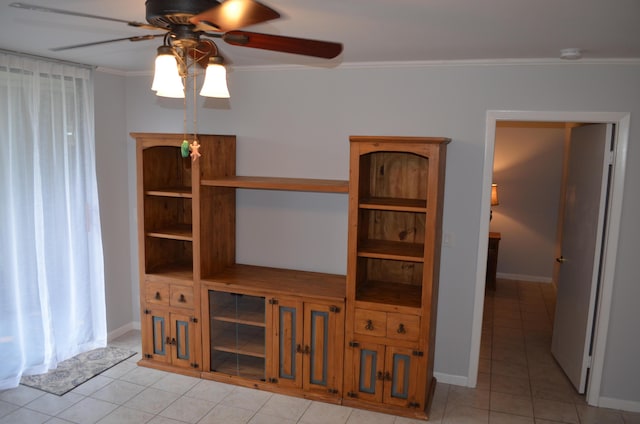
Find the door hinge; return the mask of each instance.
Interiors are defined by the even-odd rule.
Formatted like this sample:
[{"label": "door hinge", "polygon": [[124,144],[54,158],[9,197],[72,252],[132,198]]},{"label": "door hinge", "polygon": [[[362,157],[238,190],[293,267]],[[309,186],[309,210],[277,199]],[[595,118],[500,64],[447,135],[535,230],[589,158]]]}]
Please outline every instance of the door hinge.
[{"label": "door hinge", "polygon": [[196,369],[200,366],[196,363],[191,363],[190,366],[195,369]]},{"label": "door hinge", "polygon": [[357,393],[353,392],[349,392],[348,391],[347,396],[353,398],[357,398]]},{"label": "door hinge", "polygon": [[143,355],[145,359],[151,359],[154,357],[150,354],[145,354]]},{"label": "door hinge", "polygon": [[268,381],[270,383],[277,383],[278,381],[278,379],[274,378],[268,378],[267,382]]},{"label": "door hinge", "polygon": [[270,298],[272,299],[269,299],[269,304],[273,305],[277,305],[278,304],[278,300],[274,298]]},{"label": "door hinge", "polygon": [[190,316],[189,321],[193,323],[198,323],[198,319],[195,317],[191,317]]},{"label": "door hinge", "polygon": [[326,391],[330,394],[338,394],[338,390],[336,389],[332,389],[330,388]]},{"label": "door hinge", "polygon": [[586,359],[586,368],[592,369],[592,361],[593,357],[592,356],[588,356]]},{"label": "door hinge", "polygon": [[413,408],[419,408],[420,406],[420,404],[416,402],[410,402],[408,405],[408,407]]},{"label": "door hinge", "polygon": [[355,341],[350,341],[349,344],[350,347],[359,347],[359,342]]},{"label": "door hinge", "polygon": [[423,351],[419,351],[415,350],[411,353],[415,356],[422,357],[424,356],[424,352]]},{"label": "door hinge", "polygon": [[144,312],[145,315],[148,315],[152,313],[152,311],[148,309],[145,309]]},{"label": "door hinge", "polygon": [[332,305],[331,305],[329,309],[331,313],[332,312],[334,313],[338,313],[340,312],[340,308],[338,306]]}]

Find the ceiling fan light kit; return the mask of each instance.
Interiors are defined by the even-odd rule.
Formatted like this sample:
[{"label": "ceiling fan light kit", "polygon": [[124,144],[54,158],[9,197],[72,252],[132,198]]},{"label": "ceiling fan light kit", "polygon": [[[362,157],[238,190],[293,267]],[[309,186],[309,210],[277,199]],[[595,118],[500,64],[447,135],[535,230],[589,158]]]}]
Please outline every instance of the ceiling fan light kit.
[{"label": "ceiling fan light kit", "polygon": [[222,57],[219,56],[209,57],[209,61],[205,73],[205,79],[199,95],[206,97],[223,98],[229,98],[230,94],[228,89],[226,77],[226,68],[224,67]]},{"label": "ceiling fan light kit", "polygon": [[154,77],[152,85],[152,89],[158,96],[176,98],[185,98],[183,81],[178,71],[178,64],[172,48],[169,46],[162,46],[158,48],[158,54],[155,61],[155,68]]}]

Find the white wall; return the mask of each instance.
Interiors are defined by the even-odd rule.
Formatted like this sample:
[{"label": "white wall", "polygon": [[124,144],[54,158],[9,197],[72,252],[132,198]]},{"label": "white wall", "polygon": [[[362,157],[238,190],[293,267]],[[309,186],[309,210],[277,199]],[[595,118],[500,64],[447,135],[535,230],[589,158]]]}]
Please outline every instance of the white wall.
[{"label": "white wall", "polygon": [[130,253],[130,227],[129,223],[130,205],[126,200],[130,181],[128,174],[126,125],[125,100],[125,77],[96,72],[94,77],[95,91],[95,107],[96,163],[102,230],[105,270],[105,290],[107,306],[107,327],[110,337],[117,336],[119,331],[123,331],[131,326],[131,322],[139,320],[132,307],[132,284],[137,288],[137,284],[131,277],[130,257],[136,257]]},{"label": "white wall", "polygon": [[496,129],[493,175],[493,182],[498,184],[500,205],[492,207],[493,213],[490,229],[501,233],[501,237],[498,262],[498,273],[513,278],[526,280],[551,282],[553,274],[556,238],[562,174],[565,128],[542,128],[500,127]]},{"label": "white wall", "polygon": [[[562,63],[558,64],[487,65],[483,64],[368,66],[347,66],[336,69],[279,69],[234,70],[229,77],[232,98],[228,101],[210,101],[198,111],[200,132],[237,134],[238,138],[238,174],[329,178],[348,178],[348,136],[352,134],[439,136],[451,136],[447,167],[443,230],[450,235],[451,245],[442,250],[435,370],[446,380],[465,384],[469,371],[476,272],[480,229],[486,224],[480,220],[486,112],[490,110],[554,110],[631,112],[632,116],[640,115],[640,64],[607,65],[601,64]],[[622,227],[602,390],[602,395],[640,405],[640,368],[636,365],[640,352],[640,340],[636,337],[640,311],[635,304],[640,297],[635,264],[640,246],[640,227],[635,222],[640,213],[640,193],[632,182],[640,180],[640,129],[632,120]],[[345,259],[332,250],[346,250],[346,200],[336,195],[326,202],[311,195],[268,195],[245,192],[238,200],[240,223],[261,220],[261,208],[276,210],[290,203],[295,209],[311,203],[323,206],[319,224],[310,229],[303,237],[319,241],[324,254],[304,263],[320,270],[344,272]],[[182,132],[181,101],[159,101],[149,89],[151,77],[130,76],[126,80],[127,131]],[[240,233],[238,243],[238,256],[247,261],[260,259],[274,240],[261,240],[258,234],[246,235]],[[275,247],[278,262],[304,256],[288,243]],[[129,222],[135,223],[135,184],[132,176],[129,182]],[[129,175],[133,175],[133,141],[128,139]],[[137,259],[132,258],[131,284],[135,286]],[[130,251],[135,252],[135,226],[130,229]]]}]

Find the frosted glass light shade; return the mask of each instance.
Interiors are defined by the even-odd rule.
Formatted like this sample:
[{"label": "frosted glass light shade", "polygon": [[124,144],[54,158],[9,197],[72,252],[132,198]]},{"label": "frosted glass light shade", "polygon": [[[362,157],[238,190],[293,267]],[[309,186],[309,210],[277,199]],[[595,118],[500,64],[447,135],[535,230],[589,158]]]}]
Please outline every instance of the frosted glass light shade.
[{"label": "frosted glass light shade", "polygon": [[176,58],[171,54],[159,53],[157,57],[156,56],[154,79],[152,85],[152,90],[156,91],[156,95],[164,97],[181,98],[185,97],[183,83],[178,71],[178,66]]},{"label": "frosted glass light shade", "polygon": [[201,90],[199,94],[206,97],[225,98],[229,98],[230,96],[227,85],[226,76],[226,69],[222,64],[209,63],[206,68],[205,79]]}]

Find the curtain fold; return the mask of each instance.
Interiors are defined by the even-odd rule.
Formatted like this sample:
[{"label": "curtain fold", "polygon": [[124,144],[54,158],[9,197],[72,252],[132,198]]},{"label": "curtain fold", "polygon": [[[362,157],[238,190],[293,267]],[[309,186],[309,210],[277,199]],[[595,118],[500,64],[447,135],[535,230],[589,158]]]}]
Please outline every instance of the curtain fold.
[{"label": "curtain fold", "polygon": [[104,270],[95,163],[95,153],[92,74],[90,69],[10,54],[0,53],[0,390],[16,386],[23,374],[39,374],[56,367],[57,363],[81,352],[106,345],[106,313],[104,287]]}]

